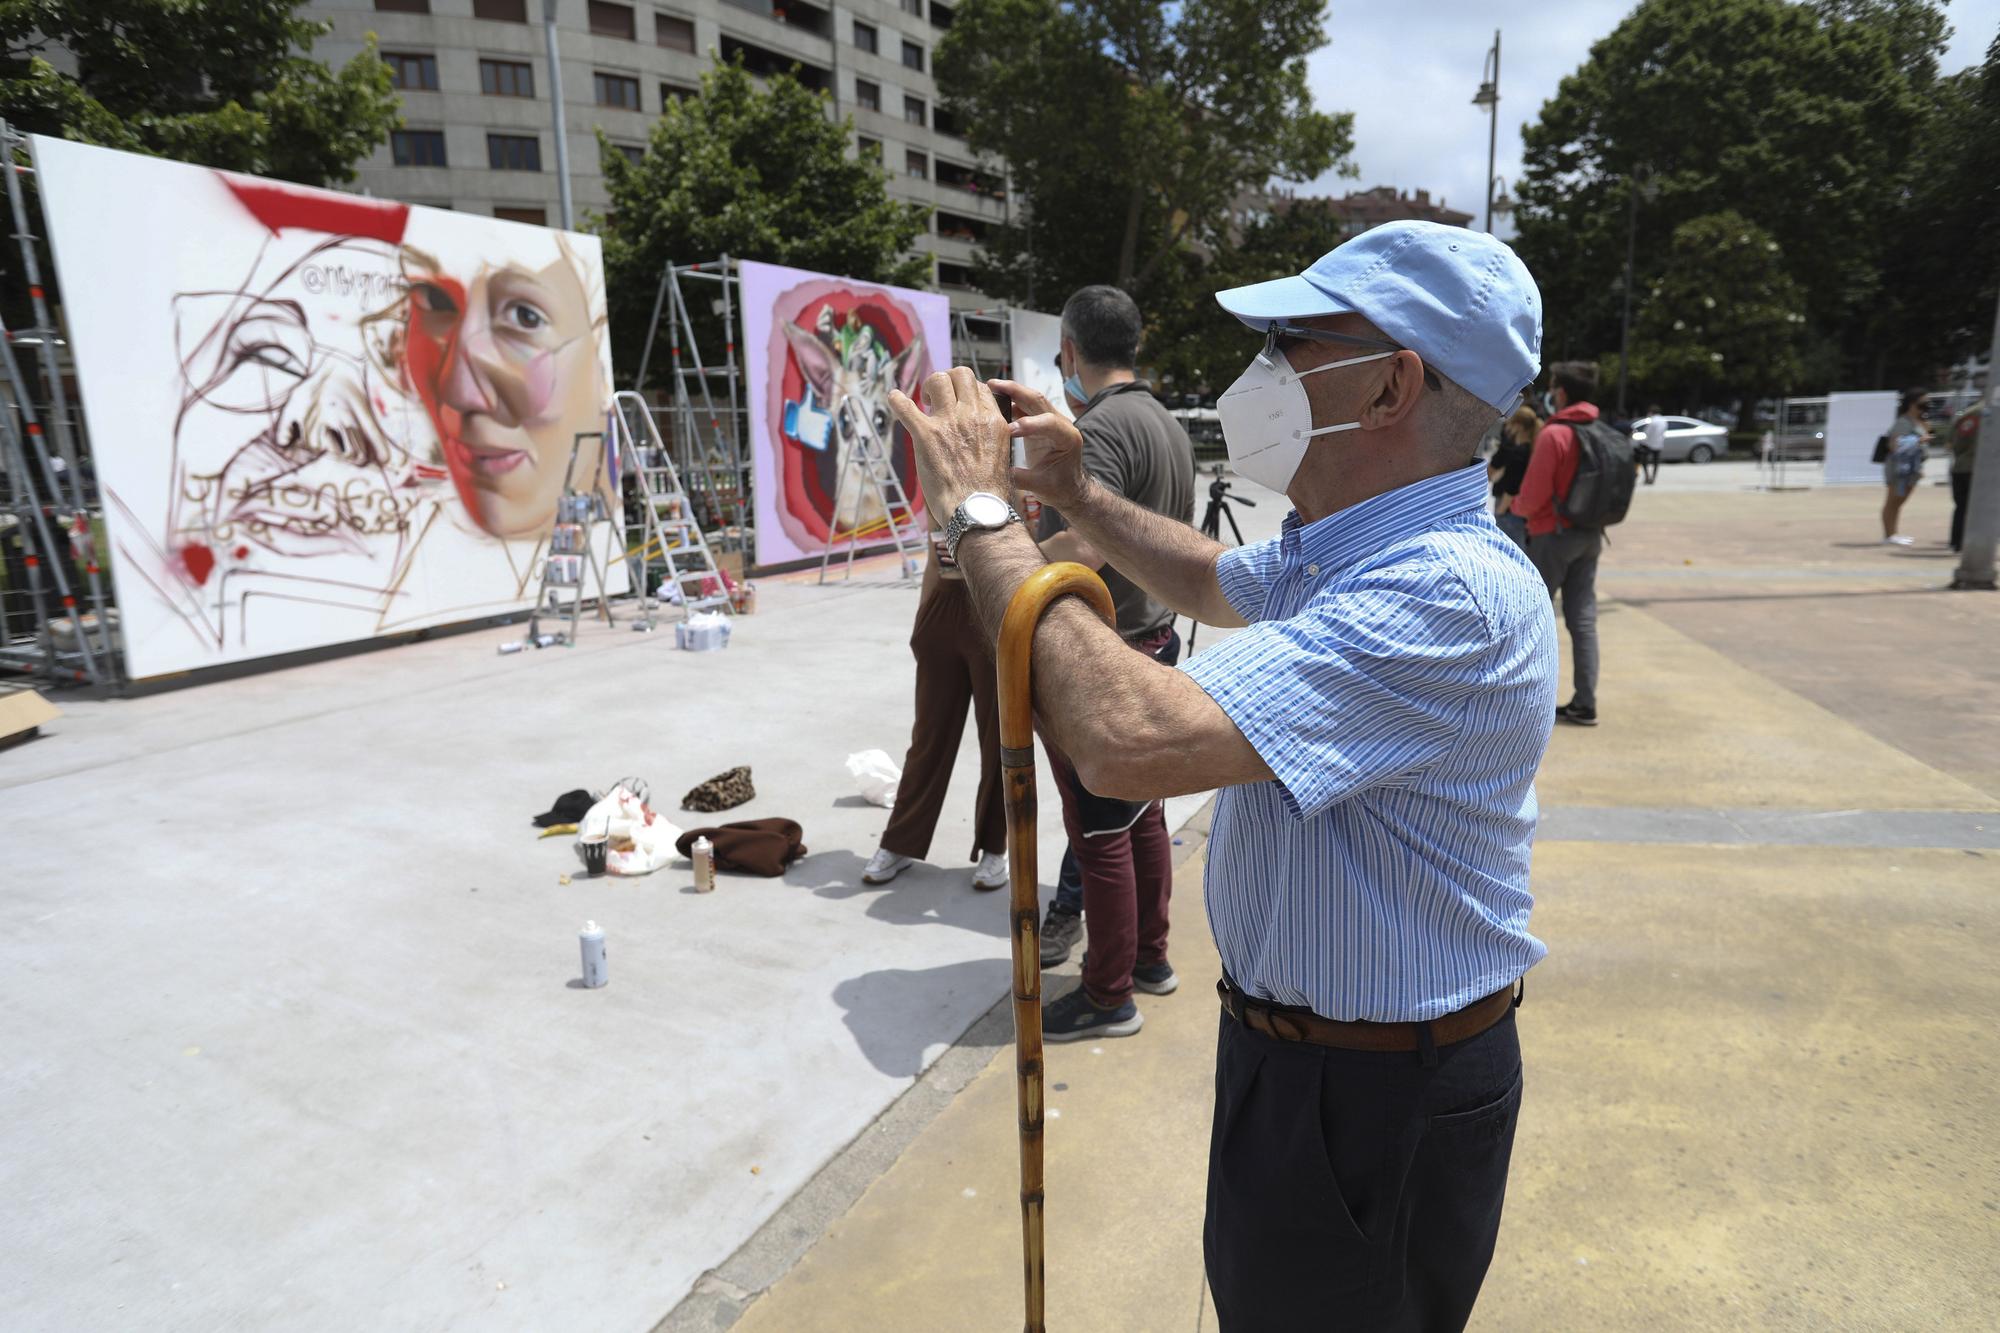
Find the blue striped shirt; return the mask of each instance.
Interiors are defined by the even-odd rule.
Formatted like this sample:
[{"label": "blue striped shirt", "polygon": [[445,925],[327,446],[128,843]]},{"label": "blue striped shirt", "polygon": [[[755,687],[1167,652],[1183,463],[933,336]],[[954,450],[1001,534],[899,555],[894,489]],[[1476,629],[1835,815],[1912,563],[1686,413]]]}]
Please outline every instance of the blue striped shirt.
[{"label": "blue striped shirt", "polygon": [[1280,538],[1226,552],[1217,565],[1222,591],[1250,627],[1203,651],[1182,668],[1217,702],[1272,770],[1277,780],[1226,788],[1218,794],[1208,852],[1205,897],[1212,931],[1230,978],[1247,993],[1342,1020],[1415,1021],[1438,1017],[1513,983],[1547,952],[1528,929],[1530,849],[1538,811],[1532,782],[1552,729],[1559,657],[1549,594],[1536,570],[1486,513],[1485,468],[1475,465],[1378,495],[1307,526],[1288,515]]}]

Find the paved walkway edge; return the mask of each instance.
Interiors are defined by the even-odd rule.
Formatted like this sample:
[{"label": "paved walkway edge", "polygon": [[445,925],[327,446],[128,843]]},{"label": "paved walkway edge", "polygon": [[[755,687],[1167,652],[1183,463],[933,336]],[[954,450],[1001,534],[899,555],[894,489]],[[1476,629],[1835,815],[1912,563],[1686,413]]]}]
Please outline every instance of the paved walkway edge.
[{"label": "paved walkway edge", "polygon": [[[836,1155],[722,1264],[704,1273],[686,1297],[653,1328],[652,1333],[714,1333],[731,1328],[763,1293],[785,1276],[924,1130],[1012,1038],[1011,996],[1003,994],[902,1094]],[[1213,796],[1175,832],[1174,865],[1177,869],[1205,845],[1213,807]]]}]

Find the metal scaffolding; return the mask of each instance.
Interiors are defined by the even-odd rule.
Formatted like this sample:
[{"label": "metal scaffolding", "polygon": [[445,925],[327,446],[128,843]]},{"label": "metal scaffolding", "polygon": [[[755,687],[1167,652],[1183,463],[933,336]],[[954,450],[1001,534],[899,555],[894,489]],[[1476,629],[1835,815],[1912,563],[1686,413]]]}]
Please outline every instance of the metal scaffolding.
[{"label": "metal scaffolding", "polygon": [[[81,684],[106,692],[123,682],[115,611],[98,553],[97,530],[102,514],[93,497],[56,350],[61,341],[45,293],[22,177],[34,171],[18,159],[29,150],[28,140],[0,121],[8,200],[35,324],[17,331],[0,325],[0,369],[12,401],[0,418],[0,458],[9,522],[1,536],[9,546],[7,612],[0,620],[0,666],[56,683]],[[39,384],[25,376],[14,351],[17,346],[36,347]]]}]

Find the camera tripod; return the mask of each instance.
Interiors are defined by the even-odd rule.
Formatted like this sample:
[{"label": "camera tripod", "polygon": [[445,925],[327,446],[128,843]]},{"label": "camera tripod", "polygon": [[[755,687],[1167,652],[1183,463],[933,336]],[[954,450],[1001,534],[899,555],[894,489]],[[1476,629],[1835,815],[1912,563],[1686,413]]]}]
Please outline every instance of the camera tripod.
[{"label": "camera tripod", "polygon": [[[1230,506],[1229,494],[1232,484],[1218,473],[1208,486],[1209,499],[1200,530],[1206,537],[1219,542],[1221,522],[1226,521],[1234,539],[1234,544],[1240,546],[1245,542]],[[1191,619],[1188,650],[1192,654],[1200,625]],[[1238,496],[1235,502],[1252,507],[1257,504],[1254,500]]]}]

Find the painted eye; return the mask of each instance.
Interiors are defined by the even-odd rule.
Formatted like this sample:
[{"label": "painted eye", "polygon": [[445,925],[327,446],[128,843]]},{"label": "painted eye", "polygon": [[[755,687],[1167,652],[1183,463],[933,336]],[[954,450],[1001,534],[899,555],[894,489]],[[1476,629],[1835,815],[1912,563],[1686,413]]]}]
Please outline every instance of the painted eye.
[{"label": "painted eye", "polygon": [[525,331],[536,332],[547,326],[549,321],[546,315],[537,308],[527,303],[518,301],[509,304],[504,313],[516,326]]}]

